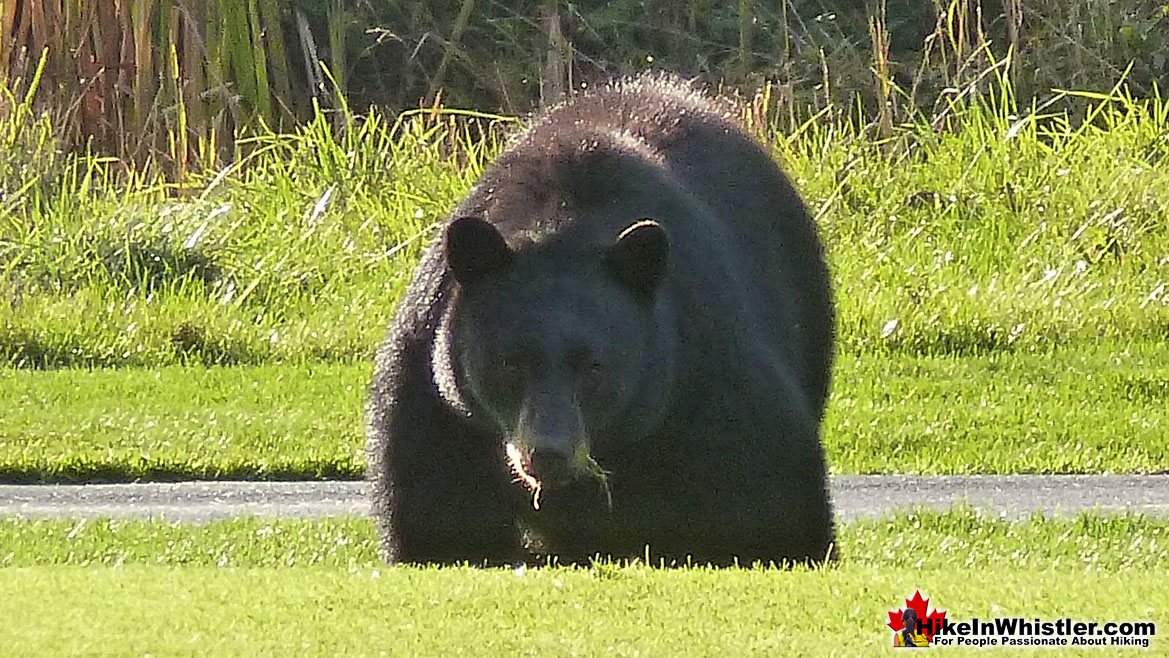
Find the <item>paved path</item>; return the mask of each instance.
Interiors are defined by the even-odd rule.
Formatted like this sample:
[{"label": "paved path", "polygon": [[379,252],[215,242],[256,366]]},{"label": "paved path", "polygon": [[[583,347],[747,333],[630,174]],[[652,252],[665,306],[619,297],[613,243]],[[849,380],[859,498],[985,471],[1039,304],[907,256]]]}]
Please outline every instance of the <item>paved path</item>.
[{"label": "paved path", "polygon": [[[186,482],[176,483],[80,485],[0,485],[0,516],[53,517],[136,517],[199,522],[250,514],[267,517],[291,517],[364,516],[369,513],[368,484],[361,482]],[[1074,514],[1085,509],[1111,513],[1128,510],[1169,517],[1169,475],[1129,476],[1053,476],[1017,475],[1009,476],[836,476],[831,485],[838,517],[843,520],[886,515],[896,509],[916,505],[943,508],[962,503],[997,514],[1015,517],[1041,511],[1050,515]]]}]

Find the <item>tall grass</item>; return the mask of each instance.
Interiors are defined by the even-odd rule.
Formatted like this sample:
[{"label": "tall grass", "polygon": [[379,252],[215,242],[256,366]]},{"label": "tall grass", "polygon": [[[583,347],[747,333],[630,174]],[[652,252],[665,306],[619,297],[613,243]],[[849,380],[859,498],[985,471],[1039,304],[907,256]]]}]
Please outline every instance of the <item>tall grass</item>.
[{"label": "tall grass", "polygon": [[479,115],[469,120],[443,112],[416,113],[391,124],[374,111],[363,117],[346,114],[339,131],[330,116],[319,110],[312,121],[286,135],[264,130],[237,141],[235,163],[216,172],[193,173],[185,184],[172,184],[157,169],[127,167],[123,161],[89,155],[58,155],[51,120],[20,101],[16,112],[0,121],[4,192],[0,207],[0,350],[6,360],[30,366],[146,364],[192,359],[208,363],[260,362],[272,359],[352,358],[366,353],[375,326],[381,325],[431,227],[480,172],[488,155],[497,149],[498,127],[511,119]]},{"label": "tall grass", "polygon": [[[18,111],[0,122],[4,195],[0,200],[0,359],[22,367],[153,365],[191,361],[210,364],[362,359],[371,355],[422,245],[496,152],[508,118],[435,110],[410,112],[389,123],[382,115],[316,112],[310,122],[287,135],[260,128],[238,142],[234,164],[214,172],[192,172],[184,185],[111,159],[56,153],[51,120],[37,116],[28,103],[13,99]],[[819,114],[788,135],[765,110],[753,109],[747,117],[775,149],[811,205],[827,242],[836,282],[841,348],[852,353],[970,354],[1021,350],[1045,352],[1071,343],[1161,341],[1169,332],[1169,103],[1162,96],[1136,100],[1121,87],[1103,93],[1059,92],[1091,104],[1084,121],[1041,105],[1017,108],[1008,80],[999,78],[992,94],[954,96],[936,121],[918,119],[875,132],[862,115]]]},{"label": "tall grass", "polygon": [[[62,146],[117,156],[141,166],[147,162],[159,166],[173,178],[182,179],[189,166],[213,167],[232,153],[232,138],[248,129],[285,126],[312,113],[302,85],[295,85],[290,74],[301,50],[288,48],[284,30],[302,10],[284,0],[101,0],[6,0],[0,10],[0,88],[34,98],[36,108],[51,108]],[[30,83],[34,69],[44,76],[43,84]],[[301,32],[302,41],[316,43],[311,31]],[[0,115],[7,109],[0,101]]]},{"label": "tall grass", "polygon": [[1169,178],[1169,106],[1159,93],[1139,101],[1120,86],[1104,93],[1058,91],[1058,96],[1074,96],[1092,103],[1084,121],[1074,121],[1065,113],[1046,112],[1044,107],[1017,108],[1008,81],[999,78],[998,93],[973,102],[955,99],[946,109],[945,121],[915,122],[894,127],[890,138],[873,132],[862,118],[807,122],[792,136],[772,132],[770,138],[814,204],[833,256],[844,343],[858,349],[908,349],[930,353],[1050,349],[1071,340],[1162,338],[1169,334],[1169,196],[1164,187]]}]

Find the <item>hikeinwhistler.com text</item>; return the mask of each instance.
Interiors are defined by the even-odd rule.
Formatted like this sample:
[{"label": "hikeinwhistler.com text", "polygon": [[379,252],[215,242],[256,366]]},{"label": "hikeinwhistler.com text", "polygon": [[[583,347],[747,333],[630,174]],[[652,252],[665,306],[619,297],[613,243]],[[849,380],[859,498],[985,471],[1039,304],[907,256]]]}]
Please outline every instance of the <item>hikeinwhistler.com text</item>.
[{"label": "hikeinwhistler.com text", "polygon": [[919,628],[927,633],[933,632],[932,644],[936,646],[989,647],[1059,647],[1068,646],[1131,647],[1148,648],[1156,634],[1156,623],[1151,621],[1079,621],[1068,618],[1055,620],[1027,619],[1020,617],[1004,617],[987,620],[973,619],[956,623],[950,620],[918,620]]}]

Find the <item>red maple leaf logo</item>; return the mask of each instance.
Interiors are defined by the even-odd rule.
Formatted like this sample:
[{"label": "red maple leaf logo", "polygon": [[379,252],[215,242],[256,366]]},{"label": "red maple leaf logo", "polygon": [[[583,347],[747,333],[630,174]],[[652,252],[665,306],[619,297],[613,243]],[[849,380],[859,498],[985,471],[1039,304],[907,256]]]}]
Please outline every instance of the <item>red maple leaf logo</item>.
[{"label": "red maple leaf logo", "polygon": [[[940,629],[946,615],[946,611],[935,610],[927,614],[929,599],[923,599],[919,591],[915,591],[914,598],[905,600],[907,607],[913,609],[922,625],[922,632],[931,643],[936,630]],[[889,621],[886,625],[896,633],[904,629],[904,623],[902,619],[903,607],[897,610],[888,612]]]}]

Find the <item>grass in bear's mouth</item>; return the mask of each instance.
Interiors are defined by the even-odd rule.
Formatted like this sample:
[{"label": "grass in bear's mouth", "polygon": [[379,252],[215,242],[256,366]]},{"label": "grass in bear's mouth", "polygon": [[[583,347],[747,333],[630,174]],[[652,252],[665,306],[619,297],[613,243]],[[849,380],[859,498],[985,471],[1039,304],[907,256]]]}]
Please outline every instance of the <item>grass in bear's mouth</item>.
[{"label": "grass in bear's mouth", "polygon": [[606,508],[611,509],[613,505],[612,493],[609,480],[610,473],[601,467],[601,466],[591,455],[586,452],[582,459],[583,469],[586,475],[591,478],[599,484],[605,496]]}]

